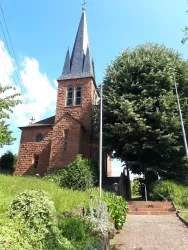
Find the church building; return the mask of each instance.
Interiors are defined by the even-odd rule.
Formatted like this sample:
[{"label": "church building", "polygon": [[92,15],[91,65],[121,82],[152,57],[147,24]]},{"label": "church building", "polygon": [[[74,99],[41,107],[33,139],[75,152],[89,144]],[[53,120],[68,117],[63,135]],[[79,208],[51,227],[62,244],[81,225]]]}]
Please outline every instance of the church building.
[{"label": "church building", "polygon": [[[18,156],[17,166],[15,171],[15,175],[33,175],[40,174],[41,176],[47,173],[53,173],[66,166],[71,162],[75,160],[77,154],[82,154],[84,158],[94,158],[98,163],[99,147],[99,139],[94,132],[95,130],[93,126],[93,107],[98,104],[99,96],[95,79],[95,75],[94,62],[91,56],[87,27],[85,8],[83,10],[71,56],[68,48],[61,76],[57,79],[58,85],[56,109],[55,116],[50,117],[24,127],[19,127],[22,131]],[[108,171],[111,172],[110,159],[108,159]],[[107,159],[104,160],[107,164]]]}]

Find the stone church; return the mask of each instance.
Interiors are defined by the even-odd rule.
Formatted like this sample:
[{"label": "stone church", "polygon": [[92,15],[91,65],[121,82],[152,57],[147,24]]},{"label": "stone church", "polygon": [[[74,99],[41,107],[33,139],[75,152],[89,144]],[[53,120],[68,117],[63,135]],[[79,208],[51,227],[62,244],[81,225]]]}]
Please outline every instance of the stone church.
[{"label": "stone church", "polygon": [[[77,154],[82,154],[84,158],[92,158],[98,161],[99,149],[99,138],[94,134],[93,119],[93,106],[98,104],[99,96],[95,79],[95,75],[94,62],[91,56],[87,27],[85,9],[84,7],[71,56],[68,48],[61,76],[57,79],[58,85],[57,99],[55,116],[50,117],[24,127],[19,127],[22,131],[17,164],[15,175],[33,175],[40,174],[41,176],[47,173],[53,173],[66,166],[71,162],[74,161]],[[106,175],[110,175],[111,169],[111,162],[109,157],[104,157],[104,162],[106,171]]]}]

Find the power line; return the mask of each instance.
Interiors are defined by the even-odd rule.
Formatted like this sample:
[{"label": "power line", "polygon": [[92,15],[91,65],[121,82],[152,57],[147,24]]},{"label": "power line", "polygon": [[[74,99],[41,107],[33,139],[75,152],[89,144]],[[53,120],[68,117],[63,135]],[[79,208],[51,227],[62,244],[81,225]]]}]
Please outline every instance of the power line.
[{"label": "power line", "polygon": [[[13,58],[14,56],[16,66],[18,69],[20,73],[20,68],[17,60],[17,59],[14,49],[10,34],[8,28],[4,14],[3,9],[1,4],[0,2],[0,7],[3,18],[3,20],[5,25],[6,31],[8,35],[9,40],[13,55]],[[27,97],[27,93],[26,92],[25,87],[22,83],[20,76],[20,74],[19,75],[16,68],[15,69],[16,74],[18,81],[19,85],[24,95],[24,98],[26,102],[26,108],[27,112],[30,116],[31,117],[32,117],[32,113],[30,111],[29,105],[29,101]],[[6,44],[8,49],[9,54],[11,55],[10,49],[7,41],[3,27],[1,21],[0,21],[2,32],[3,30],[3,35],[5,39]]]},{"label": "power line", "polygon": [[[3,52],[3,56],[6,61],[10,71],[11,73],[11,67],[9,63],[7,58],[6,57],[4,53],[5,53],[3,47],[1,47]],[[8,79],[10,80],[10,84],[13,86],[14,86],[11,82],[11,80],[9,74],[5,65],[5,63],[3,59],[3,63]],[[27,116],[28,112],[25,106],[24,105],[23,103],[23,110],[26,117],[28,120],[28,114]],[[12,78],[13,82],[15,82],[17,86],[18,86],[14,77],[13,75]],[[1,21],[0,24],[1,26]]]}]

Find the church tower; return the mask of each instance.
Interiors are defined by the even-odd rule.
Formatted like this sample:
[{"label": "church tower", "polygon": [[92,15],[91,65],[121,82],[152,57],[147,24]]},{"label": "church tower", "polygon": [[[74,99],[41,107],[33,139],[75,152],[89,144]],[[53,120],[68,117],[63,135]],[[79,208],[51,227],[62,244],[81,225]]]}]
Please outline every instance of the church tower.
[{"label": "church tower", "polygon": [[58,88],[56,110],[56,115],[29,125],[25,127],[19,127],[22,131],[16,169],[14,175],[34,175],[38,174],[43,175],[46,173],[52,173],[66,166],[71,162],[75,160],[77,154],[82,154],[84,158],[93,158],[98,161],[98,156],[99,140],[95,136],[93,132],[93,106],[97,104],[99,99],[95,78],[94,63],[91,55],[88,35],[85,8],[83,10],[74,45],[71,56],[69,49],[68,49],[65,59],[63,70],[61,75],[58,79]]},{"label": "church tower", "polygon": [[98,100],[98,93],[95,78],[94,63],[91,55],[88,34],[85,9],[84,7],[83,10],[71,56],[68,48],[62,73],[58,80],[58,89],[56,110],[55,123],[53,129],[49,167],[48,171],[50,172],[56,170],[65,166],[74,160],[77,154],[81,154],[87,158],[97,158],[97,147],[93,147],[93,144],[98,144],[98,139],[94,138],[93,134],[92,119],[92,115],[93,105],[97,104]]}]

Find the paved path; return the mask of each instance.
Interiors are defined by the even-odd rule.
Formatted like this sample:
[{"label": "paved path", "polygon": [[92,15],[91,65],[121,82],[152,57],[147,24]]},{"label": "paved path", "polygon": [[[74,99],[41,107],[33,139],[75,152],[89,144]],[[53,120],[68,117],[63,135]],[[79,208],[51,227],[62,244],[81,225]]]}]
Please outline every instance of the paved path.
[{"label": "paved path", "polygon": [[125,250],[168,250],[188,250],[188,229],[175,215],[157,216],[149,215],[151,216],[143,215],[127,215],[127,221],[123,229],[120,234],[115,236],[114,242],[119,250]]}]

